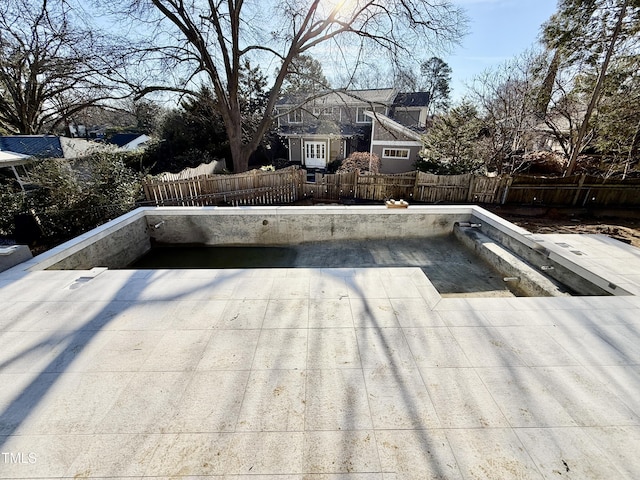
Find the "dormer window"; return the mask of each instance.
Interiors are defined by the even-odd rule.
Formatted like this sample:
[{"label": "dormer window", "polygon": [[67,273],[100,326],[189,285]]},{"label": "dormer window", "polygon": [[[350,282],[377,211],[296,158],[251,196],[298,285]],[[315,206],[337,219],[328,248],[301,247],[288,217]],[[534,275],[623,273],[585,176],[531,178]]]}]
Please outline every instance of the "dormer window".
[{"label": "dormer window", "polygon": [[288,123],[291,124],[299,124],[303,122],[303,114],[301,109],[297,109],[290,111],[288,114]]},{"label": "dormer window", "polygon": [[371,110],[370,108],[364,107],[357,107],[356,119],[356,123],[365,123],[370,124],[372,120],[371,119],[371,118],[366,115],[365,116],[365,111]]},{"label": "dormer window", "polygon": [[356,123],[361,124],[371,124],[372,120],[371,118],[364,114],[365,111],[372,111],[381,114],[385,114],[385,107],[374,107],[376,108],[368,107],[357,107],[356,119]]},{"label": "dormer window", "polygon": [[333,116],[333,107],[314,107],[313,112],[313,114],[317,117],[328,117]]}]

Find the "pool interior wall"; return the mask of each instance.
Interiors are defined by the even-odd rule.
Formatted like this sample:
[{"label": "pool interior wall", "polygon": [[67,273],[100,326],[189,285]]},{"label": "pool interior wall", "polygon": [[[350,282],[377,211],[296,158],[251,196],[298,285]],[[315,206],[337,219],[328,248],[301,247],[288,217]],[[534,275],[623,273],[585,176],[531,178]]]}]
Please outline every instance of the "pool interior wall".
[{"label": "pool interior wall", "polygon": [[[189,244],[238,246],[259,245],[275,246],[296,245],[305,243],[335,241],[408,240],[440,237],[452,234],[457,225],[470,225],[462,229],[475,229],[477,233],[495,238],[504,237],[496,243],[496,249],[500,249],[500,242],[511,243],[523,250],[540,250],[539,244],[530,233],[478,207],[467,205],[441,206],[412,206],[407,209],[388,209],[383,206],[268,207],[146,207],[135,210],[23,264],[22,268],[29,270],[56,269],[69,269],[86,270],[96,267],[115,269],[128,267],[150,250],[153,243],[168,244]],[[476,237],[471,247],[478,251],[487,250]],[[490,263],[495,262],[496,252],[490,252],[484,259]],[[554,291],[532,295],[555,295]],[[557,295],[566,294],[559,289]]]}]

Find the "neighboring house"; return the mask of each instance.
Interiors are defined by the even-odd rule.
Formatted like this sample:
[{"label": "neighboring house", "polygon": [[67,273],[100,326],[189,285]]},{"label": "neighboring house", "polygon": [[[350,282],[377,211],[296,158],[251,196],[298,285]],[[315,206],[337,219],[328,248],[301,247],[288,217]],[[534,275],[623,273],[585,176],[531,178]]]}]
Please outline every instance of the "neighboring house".
[{"label": "neighboring house", "polygon": [[95,125],[90,127],[80,124],[69,124],[67,127],[71,138],[81,138],[99,140],[104,140],[106,133],[107,127],[103,126],[97,126]]},{"label": "neighboring house", "polygon": [[47,135],[16,135],[14,136],[0,136],[0,168],[11,168],[22,190],[26,184],[31,183],[27,166],[35,162],[39,159],[49,158],[66,159],[81,158],[96,150],[110,150],[114,147],[82,139],[62,137]]},{"label": "neighboring house", "polygon": [[151,138],[148,135],[136,133],[123,133],[119,134],[116,134],[111,137],[108,142],[118,147],[122,150],[131,151],[139,149],[144,148]]},{"label": "neighboring house", "polygon": [[535,151],[542,150],[562,154],[565,152],[559,140],[558,136],[565,139],[566,144],[568,144],[573,133],[575,134],[579,125],[579,119],[574,119],[570,120],[564,115],[555,114],[551,116],[550,122],[552,126],[543,121],[538,123],[531,129],[531,143],[530,148]]},{"label": "neighboring house", "polygon": [[323,169],[332,161],[345,158],[355,151],[376,152],[381,157],[381,171],[386,174],[412,170],[420,145],[420,139],[426,123],[429,94],[423,92],[399,94],[393,89],[373,89],[369,90],[339,90],[313,96],[287,96],[280,100],[277,105],[279,135],[284,139],[289,151],[289,160],[310,169]]},{"label": "neighboring house", "polygon": [[409,93],[399,93],[395,98],[392,107],[391,117],[400,124],[423,133],[426,127],[428,114],[428,108],[431,95],[427,92],[411,92]]},{"label": "neighboring house", "polygon": [[84,139],[53,136],[49,135],[17,135],[13,136],[0,136],[0,151],[8,151],[20,154],[29,157],[33,157],[37,159],[48,158],[63,158],[68,159],[85,157],[93,151],[102,150],[108,150],[114,148],[104,144]]},{"label": "neighboring house", "polygon": [[47,135],[17,135],[13,136],[0,136],[0,167],[7,168],[11,168],[16,179],[23,191],[27,184],[31,183],[27,166],[39,158],[62,158],[64,155],[61,143],[59,137]]},{"label": "neighboring house", "polygon": [[99,142],[78,138],[59,137],[59,138],[63,151],[63,158],[68,159],[80,158],[85,157],[94,152],[99,151],[109,151],[113,150],[113,146]]},{"label": "neighboring house", "polygon": [[367,112],[367,114],[372,120],[372,129],[370,153],[375,153],[381,160],[380,173],[401,173],[415,170],[415,162],[421,149],[423,148],[422,137],[422,133],[416,131],[384,115]]}]

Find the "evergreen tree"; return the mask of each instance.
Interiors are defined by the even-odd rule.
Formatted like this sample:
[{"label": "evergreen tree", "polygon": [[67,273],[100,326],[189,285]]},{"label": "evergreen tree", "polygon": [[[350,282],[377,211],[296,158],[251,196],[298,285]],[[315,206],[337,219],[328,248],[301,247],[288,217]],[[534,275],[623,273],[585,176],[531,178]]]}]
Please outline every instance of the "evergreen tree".
[{"label": "evergreen tree", "polygon": [[423,63],[420,68],[422,80],[421,90],[429,92],[430,96],[429,111],[432,115],[438,112],[446,111],[449,107],[450,103],[450,95],[451,91],[450,86],[452,71],[448,64],[438,57],[432,57]]},{"label": "evergreen tree", "polygon": [[324,75],[322,66],[319,61],[308,55],[300,55],[293,61],[288,74],[284,81],[282,91],[286,95],[297,95],[302,94],[307,95],[325,91],[330,87],[330,83]]},{"label": "evergreen tree", "polygon": [[564,66],[575,68],[579,70],[595,72],[596,78],[592,90],[585,99],[585,111],[576,135],[572,140],[573,144],[565,173],[570,176],[576,168],[578,156],[586,145],[592,116],[601,97],[609,65],[615,57],[636,47],[640,28],[640,6],[636,0],[559,0],[558,11],[543,27],[543,42],[550,50],[554,50],[564,61]]},{"label": "evergreen tree", "polygon": [[[623,178],[628,174],[632,165],[638,162],[640,154],[640,56],[629,56],[614,63],[610,68],[604,85],[603,90],[593,122],[595,126],[595,147],[607,160],[609,174],[621,173]],[[591,92],[596,78],[592,76],[585,80],[585,88]]]},{"label": "evergreen tree", "polygon": [[207,87],[202,87],[196,96],[187,97],[181,102],[179,107],[167,113],[163,118],[157,131],[158,142],[149,146],[144,155],[144,164],[151,174],[155,174],[163,172],[177,172],[188,167],[195,167],[202,163],[208,163],[217,158],[229,158],[230,154],[226,133],[222,119],[216,108],[216,102],[211,91]]},{"label": "evergreen tree", "polygon": [[[158,129],[159,142],[149,148],[145,155],[145,164],[151,173],[176,172],[188,167],[195,167],[202,163],[208,163],[216,159],[231,159],[231,151],[219,103],[210,89],[204,86],[194,95],[185,97],[180,104],[179,108],[167,113]],[[243,117],[243,134],[247,137],[251,135],[255,126],[263,116],[267,107],[268,91],[266,90],[267,80],[259,67],[253,67],[247,60],[240,72],[238,100]],[[264,136],[264,142],[270,141],[272,136],[268,130]]]},{"label": "evergreen tree", "polygon": [[436,118],[424,141],[424,146],[419,159],[416,163],[416,168],[421,171],[436,174],[454,174],[475,173],[481,171],[485,165],[481,157],[482,150],[480,141],[483,129],[483,123],[479,117],[477,109],[471,103],[464,103],[453,108],[446,114]]}]

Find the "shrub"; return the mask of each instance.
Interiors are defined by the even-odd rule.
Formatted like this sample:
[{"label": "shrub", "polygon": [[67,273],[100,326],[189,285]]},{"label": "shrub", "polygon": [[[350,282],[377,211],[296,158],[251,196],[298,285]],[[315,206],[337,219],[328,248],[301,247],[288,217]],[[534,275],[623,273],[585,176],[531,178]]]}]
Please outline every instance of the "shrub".
[{"label": "shrub", "polygon": [[15,190],[12,186],[8,184],[0,183],[0,236],[13,236],[15,232],[14,229],[14,216],[24,210],[24,194]]},{"label": "shrub", "polygon": [[326,169],[327,173],[332,174],[336,173],[339,170],[343,163],[344,159],[342,158],[336,158],[336,159],[328,163]]},{"label": "shrub", "polygon": [[119,152],[96,152],[85,158],[72,161],[55,159],[42,160],[34,166],[30,175],[35,187],[26,194],[21,208],[22,212],[35,212],[48,244],[66,240],[108,221],[133,209],[141,194],[141,186],[138,174],[125,165],[127,154]]},{"label": "shrub", "polygon": [[379,173],[380,165],[380,158],[375,154],[371,154],[367,152],[354,152],[342,162],[342,165],[338,168],[337,172],[351,172],[358,170],[361,172]]},{"label": "shrub", "polygon": [[276,170],[282,169],[287,167],[291,165],[291,164],[287,158],[278,157],[273,160],[272,164]]}]

